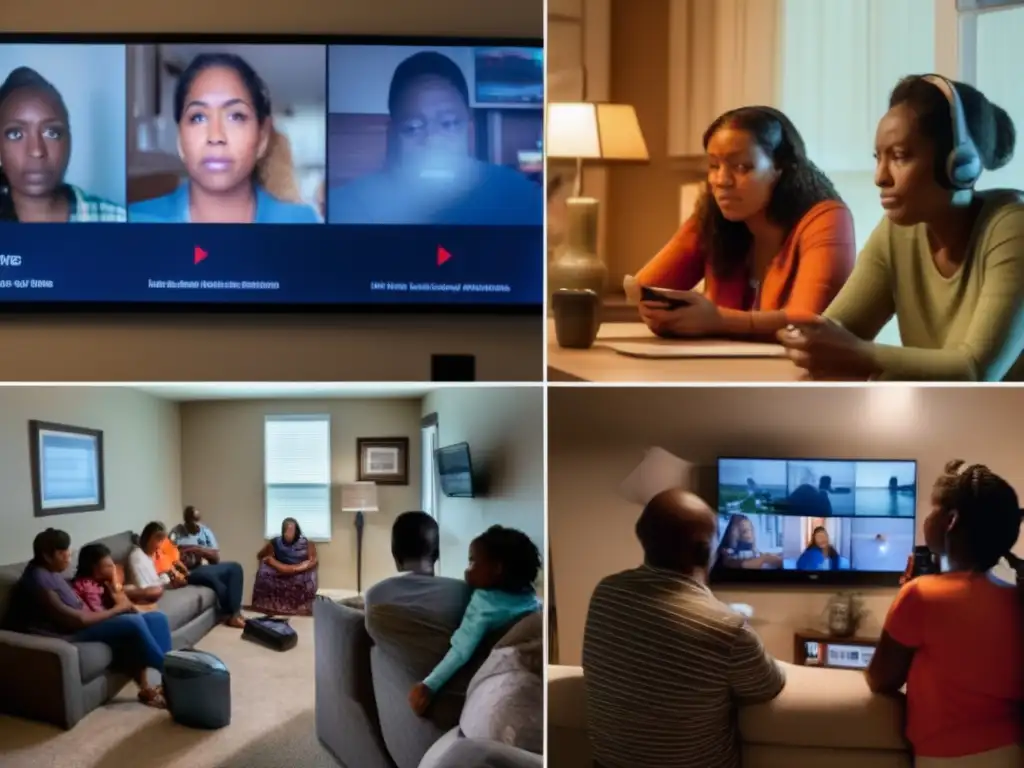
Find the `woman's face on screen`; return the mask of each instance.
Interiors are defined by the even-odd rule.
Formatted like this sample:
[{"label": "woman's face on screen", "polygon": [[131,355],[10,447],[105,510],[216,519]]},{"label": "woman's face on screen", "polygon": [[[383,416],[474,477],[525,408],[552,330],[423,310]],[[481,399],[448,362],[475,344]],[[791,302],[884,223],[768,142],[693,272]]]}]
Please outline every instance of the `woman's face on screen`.
[{"label": "woman's face on screen", "polygon": [[898,225],[909,226],[931,220],[948,209],[951,193],[936,180],[935,144],[917,130],[917,116],[908,105],[902,104],[890,109],[879,123],[876,132],[876,159],[875,184],[879,188],[882,206],[888,218]]},{"label": "woman's face on screen", "polygon": [[780,175],[771,158],[748,131],[724,126],[712,135],[707,146],[708,164],[708,187],[723,215],[729,221],[741,222],[763,212],[768,206],[772,193]]},{"label": "woman's face on screen", "polygon": [[27,197],[48,197],[63,183],[70,156],[70,135],[67,117],[57,99],[47,92],[25,87],[12,93],[0,107],[0,164],[13,190]]},{"label": "woman's face on screen", "polygon": [[819,530],[814,533],[813,537],[814,545],[823,549],[829,546],[829,537],[827,532],[823,530]]},{"label": "woman's face on screen", "polygon": [[412,82],[398,101],[392,119],[399,147],[399,156],[403,165],[421,169],[437,166],[439,170],[451,170],[454,163],[469,156],[471,115],[460,91],[445,79],[434,76],[423,76]]},{"label": "woman's face on screen", "polygon": [[197,75],[188,91],[179,127],[179,151],[192,181],[208,192],[228,192],[250,182],[257,163],[265,152],[269,138],[269,121],[260,126],[252,97],[243,80],[232,68],[210,67]]}]

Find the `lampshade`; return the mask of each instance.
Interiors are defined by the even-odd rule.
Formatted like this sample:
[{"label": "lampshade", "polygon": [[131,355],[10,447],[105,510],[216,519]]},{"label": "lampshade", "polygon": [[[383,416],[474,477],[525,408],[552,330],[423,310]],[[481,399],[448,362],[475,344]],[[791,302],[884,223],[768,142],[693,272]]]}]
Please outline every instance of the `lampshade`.
[{"label": "lampshade", "polygon": [[644,458],[620,486],[620,495],[627,500],[639,505],[644,506],[661,492],[672,489],[691,490],[692,480],[692,465],[684,460],[659,447],[653,447],[646,451]]},{"label": "lampshade", "polygon": [[376,483],[367,481],[342,484],[341,511],[346,512],[379,512]]},{"label": "lampshade", "polygon": [[648,152],[635,110],[630,104],[580,103],[552,103],[547,106],[545,154],[550,158],[559,159],[644,162],[649,160]]}]

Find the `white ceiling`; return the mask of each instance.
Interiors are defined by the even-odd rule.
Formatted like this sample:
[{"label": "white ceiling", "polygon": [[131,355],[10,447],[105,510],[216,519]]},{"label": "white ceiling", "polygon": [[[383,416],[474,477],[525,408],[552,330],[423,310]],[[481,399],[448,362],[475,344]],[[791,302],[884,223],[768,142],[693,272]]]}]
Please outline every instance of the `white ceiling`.
[{"label": "white ceiling", "polygon": [[371,398],[377,399],[388,398],[421,398],[436,388],[425,384],[349,383],[338,384],[268,383],[183,383],[179,384],[135,384],[133,388],[155,396],[174,401],[239,400],[291,398],[296,399]]}]

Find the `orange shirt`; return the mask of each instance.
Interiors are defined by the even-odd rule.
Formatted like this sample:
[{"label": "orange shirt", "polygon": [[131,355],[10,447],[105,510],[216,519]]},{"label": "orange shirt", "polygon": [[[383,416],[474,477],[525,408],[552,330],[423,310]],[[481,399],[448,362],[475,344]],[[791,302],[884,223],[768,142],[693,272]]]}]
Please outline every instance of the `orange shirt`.
[{"label": "orange shirt", "polygon": [[171,570],[174,563],[180,561],[180,552],[170,538],[166,538],[153,556],[154,565],[158,574],[162,574]]},{"label": "orange shirt", "polygon": [[788,235],[780,251],[771,263],[758,290],[752,287],[750,270],[738,270],[727,280],[720,280],[711,272],[709,256],[700,249],[696,217],[691,217],[667,244],[635,277],[639,285],[690,291],[704,278],[706,296],[719,307],[743,311],[760,310],[767,311],[788,310],[792,312],[822,314],[850,276],[856,259],[856,248],[852,215],[843,203],[835,201],[825,201],[811,208]]},{"label": "orange shirt", "polygon": [[915,649],[907,684],[907,736],[919,757],[964,757],[1018,743],[1020,736],[1020,709],[1024,695],[1022,655],[1022,615],[1016,588],[994,582],[989,575],[958,572],[920,577],[904,585],[886,617],[884,629],[897,643]]}]

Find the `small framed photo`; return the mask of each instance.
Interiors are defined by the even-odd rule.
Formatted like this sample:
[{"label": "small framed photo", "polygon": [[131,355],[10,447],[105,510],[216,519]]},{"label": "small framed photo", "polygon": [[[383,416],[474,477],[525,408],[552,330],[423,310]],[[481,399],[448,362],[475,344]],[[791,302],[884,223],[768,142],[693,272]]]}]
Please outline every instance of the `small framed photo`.
[{"label": "small framed photo", "polygon": [[409,437],[394,437],[392,438],[357,438],[358,474],[358,481],[371,481],[381,485],[408,485],[408,459]]},{"label": "small framed photo", "polygon": [[103,431],[35,420],[29,420],[30,460],[33,493],[34,515],[38,517],[103,510],[105,506],[103,436]]}]

